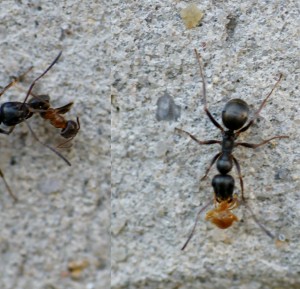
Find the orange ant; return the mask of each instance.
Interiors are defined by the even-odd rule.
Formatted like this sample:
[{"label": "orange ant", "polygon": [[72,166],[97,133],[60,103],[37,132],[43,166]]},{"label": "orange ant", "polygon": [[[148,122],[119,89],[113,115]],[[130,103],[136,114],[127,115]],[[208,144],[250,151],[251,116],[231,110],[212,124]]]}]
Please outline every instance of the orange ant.
[{"label": "orange ant", "polygon": [[40,95],[36,96],[31,93],[34,97],[28,103],[32,108],[31,112],[39,113],[42,118],[46,120],[49,120],[51,125],[52,125],[56,128],[61,128],[61,136],[67,139],[66,141],[57,146],[57,148],[65,147],[66,143],[70,142],[77,134],[80,129],[80,124],[78,116],[76,122],[72,120],[66,120],[62,114],[66,113],[72,108],[73,102],[68,103],[68,104],[58,108],[52,108],[50,105],[50,97],[47,95]]},{"label": "orange ant", "polygon": [[213,209],[207,212],[206,215],[205,219],[216,225],[218,228],[222,229],[226,229],[232,226],[233,222],[238,221],[238,218],[230,211],[234,209],[238,206],[238,202],[236,194],[233,199],[229,203],[227,200],[219,202],[218,204],[215,200],[216,207]]}]

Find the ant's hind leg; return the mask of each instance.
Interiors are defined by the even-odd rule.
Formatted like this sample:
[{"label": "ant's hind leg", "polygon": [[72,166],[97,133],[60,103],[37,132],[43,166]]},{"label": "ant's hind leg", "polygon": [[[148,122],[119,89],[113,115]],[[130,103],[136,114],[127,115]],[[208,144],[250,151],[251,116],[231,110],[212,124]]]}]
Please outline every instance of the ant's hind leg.
[{"label": "ant's hind leg", "polygon": [[201,80],[202,78],[202,90],[204,102],[204,110],[207,115],[213,124],[219,129],[223,132],[224,132],[224,130],[222,126],[217,122],[208,109],[206,97],[206,86],[203,69],[201,62],[201,57],[197,50],[195,48],[194,52],[195,50],[196,57],[199,65]]},{"label": "ant's hind leg", "polygon": [[236,168],[240,182],[241,190],[241,194],[243,202],[246,202],[244,195],[244,189],[243,180],[241,172],[241,169],[239,164],[236,158],[232,156],[232,158]]},{"label": "ant's hind leg", "polygon": [[201,178],[201,181],[205,179],[207,176],[211,168],[214,164],[218,158],[219,158],[222,153],[221,152],[217,154],[216,154],[212,160],[209,167],[207,169],[204,176]]},{"label": "ant's hind leg", "polygon": [[216,140],[212,140],[202,141],[198,140],[195,136],[184,130],[177,128],[175,128],[176,131],[185,133],[186,134],[195,141],[199,144],[201,145],[205,145],[216,144],[216,143],[221,144],[221,141]]},{"label": "ant's hind leg", "polygon": [[271,140],[276,139],[289,138],[289,136],[275,136],[273,137],[268,139],[261,142],[262,143],[256,144],[247,143],[243,142],[239,142],[235,143],[235,146],[243,146],[245,147],[254,149],[265,144],[270,142]]},{"label": "ant's hind leg", "polygon": [[2,179],[4,183],[6,188],[10,195],[16,203],[18,201],[18,199],[14,194],[8,184],[1,169],[0,170],[0,176]]},{"label": "ant's hind leg", "polygon": [[243,203],[248,210],[250,212],[251,216],[255,222],[261,229],[263,231],[272,239],[275,239],[275,237],[266,227],[262,225],[256,217],[253,211],[249,205],[248,205],[244,196],[244,189],[242,176],[240,166],[236,158],[234,157],[233,156],[233,160],[237,170],[240,181],[241,191],[242,199]]}]

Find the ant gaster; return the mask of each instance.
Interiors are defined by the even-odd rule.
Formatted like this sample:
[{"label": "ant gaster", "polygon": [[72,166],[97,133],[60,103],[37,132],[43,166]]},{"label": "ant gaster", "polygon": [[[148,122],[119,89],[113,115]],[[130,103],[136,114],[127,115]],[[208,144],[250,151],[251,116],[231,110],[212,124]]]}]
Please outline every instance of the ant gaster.
[{"label": "ant gaster", "polygon": [[[26,121],[28,118],[32,117],[34,113],[39,113],[42,118],[49,120],[52,125],[57,128],[61,128],[61,136],[68,139],[57,147],[61,147],[74,138],[78,132],[80,128],[79,118],[77,116],[77,122],[71,120],[67,120],[61,115],[69,111],[73,103],[72,102],[60,108],[50,108],[50,100],[49,96],[43,95],[33,95],[32,90],[36,82],[44,76],[53,66],[61,56],[62,52],[60,52],[54,60],[44,72],[33,81],[28,90],[25,98],[23,102],[5,102],[0,107],[0,124],[2,123],[11,128],[7,131],[0,127],[0,133],[9,135],[14,129],[16,125]],[[27,122],[26,123],[35,139],[43,145],[51,150],[61,158],[70,166],[71,164],[64,156],[55,149],[48,145],[40,141]],[[0,97],[13,85],[33,68],[31,67],[26,72],[9,83],[0,93]],[[16,202],[18,198],[14,195],[5,179],[1,169],[0,171],[0,176],[3,180],[10,194]],[[26,102],[30,94],[34,97],[27,103]]]},{"label": "ant gaster", "polygon": [[[219,174],[213,177],[212,184],[214,192],[214,196],[215,208],[206,213],[206,220],[210,221],[221,229],[225,229],[231,226],[238,219],[231,211],[238,206],[238,201],[237,196],[234,192],[234,178],[228,174],[232,169],[233,165],[236,167],[241,187],[241,198],[243,203],[250,212],[253,219],[266,234],[273,239],[276,237],[258,221],[253,212],[246,202],[244,195],[244,189],[241,169],[239,163],[232,153],[235,147],[240,146],[254,149],[263,145],[274,139],[288,138],[288,136],[275,136],[256,144],[241,142],[235,142],[239,135],[249,129],[256,119],[258,118],[259,114],[276,87],[282,78],[282,73],[270,93],[266,97],[250,121],[246,124],[249,114],[249,107],[246,102],[240,99],[233,99],[227,102],[222,112],[222,121],[226,131],[212,115],[208,109],[206,98],[206,87],[203,69],[201,63],[201,57],[195,48],[196,57],[199,65],[202,82],[202,90],[204,101],[204,110],[211,121],[217,128],[221,130],[222,136],[222,141],[216,140],[210,140],[204,141],[198,140],[195,136],[184,130],[176,128],[177,131],[182,132],[186,134],[200,145],[221,144],[221,151],[214,156],[202,180],[206,178],[211,168],[215,163]],[[198,213],[193,227],[188,239],[182,248],[184,250],[194,233],[199,216],[212,202],[211,199]]]}]

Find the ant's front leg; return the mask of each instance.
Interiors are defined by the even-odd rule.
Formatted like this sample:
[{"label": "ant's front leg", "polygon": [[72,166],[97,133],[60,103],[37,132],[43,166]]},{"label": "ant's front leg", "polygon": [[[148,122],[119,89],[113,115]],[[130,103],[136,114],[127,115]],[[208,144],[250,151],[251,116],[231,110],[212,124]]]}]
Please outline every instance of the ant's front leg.
[{"label": "ant's front leg", "polygon": [[273,137],[268,139],[258,144],[254,144],[243,142],[239,142],[235,143],[235,146],[243,146],[245,147],[254,149],[267,143],[274,139],[290,138],[288,137],[290,136],[275,136]]},{"label": "ant's front leg", "polygon": [[177,128],[175,128],[176,131],[185,133],[186,134],[195,141],[199,144],[201,145],[205,145],[216,144],[216,143],[221,144],[221,141],[217,140],[212,140],[202,141],[198,140],[195,136],[184,130]]}]

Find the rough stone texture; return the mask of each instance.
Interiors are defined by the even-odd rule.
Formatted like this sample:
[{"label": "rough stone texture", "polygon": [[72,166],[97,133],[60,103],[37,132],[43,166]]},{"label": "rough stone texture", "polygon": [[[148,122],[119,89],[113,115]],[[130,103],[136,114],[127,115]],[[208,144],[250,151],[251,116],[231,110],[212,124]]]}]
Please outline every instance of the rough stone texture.
[{"label": "rough stone texture", "polygon": [[[186,30],[179,16],[182,8],[186,7],[187,2],[171,1],[129,1],[122,3],[113,0],[112,32],[113,36],[112,67],[113,86],[112,127],[112,289],[127,288],[245,288],[249,289],[270,288],[299,288],[300,284],[299,181],[300,156],[299,149],[299,1],[241,1],[200,1],[198,6],[205,14],[200,27]],[[209,109],[219,119],[223,107],[230,98],[242,98],[249,104],[252,112],[258,108],[262,100],[271,90],[280,72],[285,76],[263,111],[258,122],[239,139],[256,143],[270,136],[288,134],[291,139],[277,141],[255,150],[241,148],[236,150],[235,155],[240,161],[244,178],[246,196],[258,219],[274,233],[284,235],[288,243],[279,249],[255,224],[244,207],[237,208],[236,213],[241,221],[228,230],[222,231],[204,221],[202,216],[193,239],[184,253],[180,249],[190,232],[199,204],[203,205],[212,194],[210,182],[216,171],[212,170],[204,183],[199,181],[210,161],[219,149],[218,145],[201,147],[184,135],[175,134],[174,127],[182,128],[196,135],[200,139],[220,138],[220,133],[205,116],[202,105],[200,76],[193,48],[198,49],[204,59]],[[175,122],[158,122],[156,118],[157,100],[166,93],[170,94],[181,108],[181,117]],[[237,181],[236,192],[241,191]],[[237,179],[235,170],[232,175]]]},{"label": "rough stone texture", "polygon": [[[0,43],[1,47],[0,78],[0,86],[5,86],[13,76],[17,76],[33,64],[34,68],[26,77],[23,82],[10,89],[1,99],[1,104],[7,101],[22,101],[31,81],[41,73],[54,59],[60,50],[64,50],[61,59],[37,85],[34,90],[37,93],[50,93],[53,107],[58,107],[74,100],[74,106],[66,116],[71,119],[81,118],[81,130],[73,141],[73,148],[60,150],[72,163],[71,168],[50,151],[35,141],[25,124],[18,125],[11,136],[1,135],[1,167],[9,184],[19,198],[19,202],[14,205],[1,180],[0,185],[1,194],[0,199],[0,289],[56,289],[69,288],[76,289],[110,288],[110,239],[109,235],[110,217],[110,107],[109,98],[110,88],[109,43],[110,37],[107,4],[91,1],[0,1]],[[37,116],[28,120],[39,138],[54,147],[63,140],[59,137],[59,131]],[[90,265],[82,271],[82,277],[75,281],[66,273],[69,262],[88,260]]]}]

